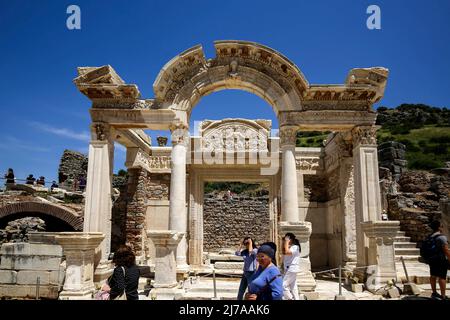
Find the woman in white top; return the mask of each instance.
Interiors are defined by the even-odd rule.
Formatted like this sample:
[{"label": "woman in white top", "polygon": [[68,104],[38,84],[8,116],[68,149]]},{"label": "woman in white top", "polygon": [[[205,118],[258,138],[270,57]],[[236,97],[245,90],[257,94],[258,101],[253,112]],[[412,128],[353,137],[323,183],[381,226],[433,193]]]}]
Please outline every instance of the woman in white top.
[{"label": "woman in white top", "polygon": [[298,291],[296,277],[297,279],[297,273],[300,272],[300,244],[298,240],[293,233],[287,233],[283,239],[283,263],[284,267],[283,288],[283,300],[299,300],[299,295]]}]

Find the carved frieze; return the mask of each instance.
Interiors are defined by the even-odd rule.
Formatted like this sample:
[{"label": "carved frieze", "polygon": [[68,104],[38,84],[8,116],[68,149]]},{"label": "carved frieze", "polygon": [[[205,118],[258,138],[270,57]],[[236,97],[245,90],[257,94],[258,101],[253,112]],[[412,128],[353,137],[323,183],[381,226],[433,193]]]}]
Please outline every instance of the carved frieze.
[{"label": "carved frieze", "polygon": [[202,146],[203,150],[211,152],[215,151],[220,152],[225,151],[230,152],[239,151],[237,152],[256,151],[267,151],[268,147],[267,139],[268,139],[270,124],[263,120],[259,120],[253,121],[241,119],[225,119],[220,121],[213,121],[207,120],[202,122],[201,128],[202,142]]},{"label": "carved frieze", "polygon": [[298,170],[307,171],[314,171],[321,170],[321,163],[320,158],[296,158],[296,165]]},{"label": "carved frieze", "polygon": [[135,99],[94,99],[93,102],[92,108],[101,109],[132,109],[130,110],[137,109],[149,109],[156,108],[156,104],[153,100],[149,99],[145,100]]}]

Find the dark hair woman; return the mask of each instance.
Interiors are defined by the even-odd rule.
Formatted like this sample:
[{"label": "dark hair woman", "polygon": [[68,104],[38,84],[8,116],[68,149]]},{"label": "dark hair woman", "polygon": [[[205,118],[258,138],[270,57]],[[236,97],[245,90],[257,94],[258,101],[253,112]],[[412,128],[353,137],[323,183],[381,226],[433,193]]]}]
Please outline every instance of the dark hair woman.
[{"label": "dark hair woman", "polygon": [[[110,300],[126,298],[128,300],[138,300],[138,294],[139,270],[135,263],[135,256],[130,247],[123,245],[118,248],[113,257],[113,263],[116,265],[112,276],[108,280]],[[106,287],[105,291],[108,291]],[[125,292],[126,296],[123,296]]]},{"label": "dark hair woman", "polygon": [[284,300],[299,300],[299,295],[297,285],[297,273],[300,272],[300,244],[296,236],[292,233],[287,233],[283,239],[283,257],[284,273],[283,282]]},{"label": "dark hair woman", "polygon": [[[238,256],[242,256],[244,260],[243,273],[240,284],[238,293],[237,300],[242,300],[246,289],[251,278],[256,270],[257,266],[256,260],[257,250],[254,243],[253,239],[249,237],[245,237],[242,242],[239,248],[234,254]],[[243,245],[245,249],[242,250]]]}]

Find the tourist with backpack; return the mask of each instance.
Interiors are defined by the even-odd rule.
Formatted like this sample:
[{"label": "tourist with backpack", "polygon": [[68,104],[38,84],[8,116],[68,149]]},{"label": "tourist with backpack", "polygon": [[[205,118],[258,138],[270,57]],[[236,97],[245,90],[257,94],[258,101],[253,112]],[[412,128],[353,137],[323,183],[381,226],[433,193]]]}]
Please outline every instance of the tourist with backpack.
[{"label": "tourist with backpack", "polygon": [[262,244],[259,248],[257,254],[257,260],[259,265],[258,269],[253,276],[248,287],[248,292],[245,296],[245,300],[281,300],[283,295],[282,276],[277,266],[273,262],[275,259],[275,251],[272,245],[266,244]]},{"label": "tourist with backpack", "polygon": [[283,300],[300,300],[299,296],[297,284],[297,273],[300,272],[300,244],[296,236],[292,233],[287,233],[283,239],[283,264],[284,268],[283,287]]},{"label": "tourist with backpack", "polygon": [[[243,273],[240,284],[238,293],[237,300],[242,300],[246,289],[253,275],[257,268],[256,256],[257,254],[257,248],[256,248],[253,240],[249,237],[245,237],[239,249],[234,253],[238,256],[242,256],[244,260]],[[242,250],[242,245],[246,248]]]},{"label": "tourist with backpack", "polygon": [[[448,299],[445,294],[446,290],[446,286],[447,270],[449,269],[450,253],[448,245],[447,238],[443,233],[443,224],[439,221],[435,220],[430,225],[433,233],[423,241],[420,252],[422,258],[430,267],[430,282],[432,290],[433,291],[431,297],[439,300]],[[438,294],[436,288],[436,282],[438,279],[441,294]]]}]

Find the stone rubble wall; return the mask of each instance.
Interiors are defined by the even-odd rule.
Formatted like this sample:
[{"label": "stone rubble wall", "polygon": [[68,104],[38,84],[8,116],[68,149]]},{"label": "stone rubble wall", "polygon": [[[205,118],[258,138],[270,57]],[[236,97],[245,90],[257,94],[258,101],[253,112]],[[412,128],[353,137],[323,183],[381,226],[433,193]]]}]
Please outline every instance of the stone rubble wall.
[{"label": "stone rubble wall", "polygon": [[63,183],[70,177],[73,179],[78,179],[80,176],[87,177],[88,160],[87,156],[81,153],[75,151],[69,150],[65,150],[61,158],[59,167],[58,172],[58,177],[59,183]]},{"label": "stone rubble wall", "polygon": [[125,221],[126,233],[126,243],[132,246],[136,256],[144,257],[149,254],[146,251],[149,247],[146,235],[146,221],[147,201],[153,199],[169,199],[169,194],[170,176],[163,174],[151,174],[144,170],[138,169],[129,169],[129,177],[127,189],[126,222]]},{"label": "stone rubble wall", "polygon": [[221,193],[211,193],[205,194],[203,211],[204,213],[204,251],[218,251],[226,249],[233,249],[237,248],[244,237],[249,235],[255,241],[260,244],[270,240],[269,196],[236,195],[230,200]]},{"label": "stone rubble wall", "polygon": [[390,141],[378,145],[378,155],[379,167],[386,168],[390,170],[395,180],[398,181],[402,173],[406,172],[406,168],[407,162],[405,158],[406,152],[406,147],[402,144],[394,141]]},{"label": "stone rubble wall", "polygon": [[0,297],[5,298],[11,298],[32,299],[36,298],[37,290],[37,282],[39,276],[39,297],[46,299],[57,299],[64,282],[65,272],[65,264],[62,247],[56,244],[42,243],[3,243],[0,249]]},{"label": "stone rubble wall", "polygon": [[[412,241],[420,243],[432,232],[428,225],[433,220],[443,220],[448,219],[448,212],[442,211],[442,207],[447,208],[446,204],[450,195],[450,176],[443,174],[439,175],[423,171],[407,171],[402,174],[399,180],[399,189],[396,193],[387,194],[389,220],[399,220],[401,224],[401,230],[406,232],[406,236],[410,236]],[[448,226],[445,234],[449,235]]]}]

